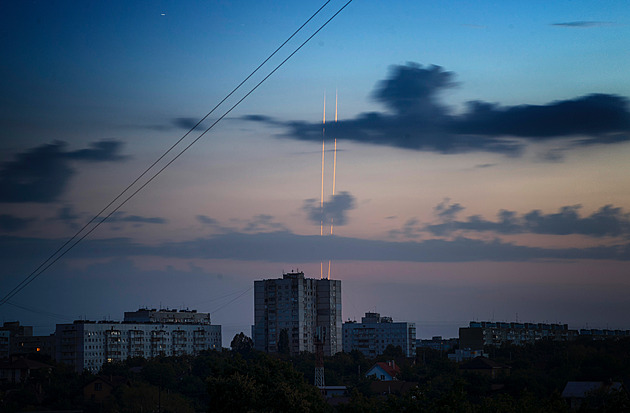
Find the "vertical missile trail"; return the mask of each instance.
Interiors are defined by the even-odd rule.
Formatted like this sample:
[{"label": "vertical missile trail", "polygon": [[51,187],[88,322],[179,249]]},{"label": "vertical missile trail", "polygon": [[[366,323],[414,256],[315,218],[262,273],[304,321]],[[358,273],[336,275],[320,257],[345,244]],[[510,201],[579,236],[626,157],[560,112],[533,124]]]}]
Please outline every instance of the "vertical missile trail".
[{"label": "vertical missile trail", "polygon": [[[332,194],[333,198],[335,194],[336,176],[336,168],[337,146],[337,140],[335,136],[334,141],[334,149],[333,172]],[[335,123],[337,123],[338,105],[338,95],[336,90],[335,103]],[[332,217],[331,220],[330,235],[334,235],[333,234],[334,221]]]},{"label": "vertical missile trail", "polygon": [[[337,146],[337,140],[335,136],[334,143],[334,149],[333,172],[332,194],[333,198],[335,194],[336,176],[336,168]],[[337,122],[338,116],[338,94],[336,89],[335,100],[335,123]],[[334,222],[334,218],[331,216],[330,236],[334,235],[333,234]],[[331,271],[331,260],[329,260],[328,267],[328,272],[327,279],[330,279]]]},{"label": "vertical missile trail", "polygon": [[[323,212],[324,190],[324,172],[325,150],[325,133],[326,111],[326,95],[324,91],[323,113],[322,136],[322,146],[321,169],[321,185],[320,208],[320,236],[323,236]],[[320,264],[320,279],[323,279],[323,260]]]},{"label": "vertical missile trail", "polygon": [[321,185],[320,208],[321,215],[320,219],[320,235],[323,236],[323,212],[324,190],[324,172],[325,150],[325,134],[326,112],[326,96],[324,92],[323,116],[322,139],[322,151],[321,164],[322,162],[321,169]]}]

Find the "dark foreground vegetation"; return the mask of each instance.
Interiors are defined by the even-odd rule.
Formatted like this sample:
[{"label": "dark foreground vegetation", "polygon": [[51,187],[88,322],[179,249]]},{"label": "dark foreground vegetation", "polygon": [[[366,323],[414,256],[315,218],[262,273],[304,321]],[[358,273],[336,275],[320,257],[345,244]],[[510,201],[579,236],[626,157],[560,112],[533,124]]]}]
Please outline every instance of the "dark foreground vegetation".
[{"label": "dark foreground vegetation", "polygon": [[[360,352],[344,353],[325,359],[326,385],[343,385],[349,387],[347,396],[326,401],[312,384],[316,358],[310,353],[291,358],[287,355],[269,355],[252,350],[248,337],[236,336],[231,350],[209,351],[196,356],[168,357],[149,360],[129,359],[123,363],[105,365],[100,375],[77,374],[65,366],[40,358],[54,368],[37,370],[25,381],[18,384],[2,383],[0,389],[0,412],[67,410],[92,412],[403,412],[569,412],[569,405],[560,395],[568,381],[606,381],[623,382],[630,377],[630,340],[555,342],[540,342],[534,345],[521,347],[511,346],[488,350],[490,358],[511,367],[508,372],[493,378],[484,374],[463,371],[440,352],[419,349],[416,359],[403,359],[399,348],[389,347],[385,354],[375,360],[365,358]],[[365,379],[364,374],[375,362],[394,359],[401,368],[399,380],[414,383],[402,393],[375,391],[373,379]],[[590,394],[579,411],[620,412],[630,411],[630,401],[623,390]],[[101,383],[97,397],[93,396],[96,383]]]}]

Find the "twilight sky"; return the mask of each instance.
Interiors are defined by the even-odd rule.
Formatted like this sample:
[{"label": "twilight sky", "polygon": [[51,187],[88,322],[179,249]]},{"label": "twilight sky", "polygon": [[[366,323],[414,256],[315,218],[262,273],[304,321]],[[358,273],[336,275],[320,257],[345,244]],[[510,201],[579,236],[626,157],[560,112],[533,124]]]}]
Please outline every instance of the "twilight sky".
[{"label": "twilight sky", "polygon": [[[213,323],[223,325],[224,345],[253,322],[253,281],[296,269],[319,278],[321,261],[342,284],[344,321],[372,311],[417,324],[418,337],[452,336],[471,320],[562,322],[574,327],[629,328],[630,178],[627,159],[630,154],[630,9],[625,1],[440,2],[356,0],[229,115],[80,244],[0,308],[0,321],[18,320],[44,335],[54,331],[54,324],[78,319],[121,319],[123,312],[145,307],[192,308],[212,314]],[[0,296],[5,296],[167,150],[320,7],[324,1],[136,1],[83,2],[8,1],[0,14],[0,222]],[[190,142],[256,84],[346,2],[332,0],[312,22],[183,142]],[[326,100],[325,205],[320,209],[323,96]],[[333,138],[337,138],[336,194],[332,196]],[[334,236],[320,237],[320,219],[334,222]],[[338,122],[334,124],[335,90],[339,95]]]}]

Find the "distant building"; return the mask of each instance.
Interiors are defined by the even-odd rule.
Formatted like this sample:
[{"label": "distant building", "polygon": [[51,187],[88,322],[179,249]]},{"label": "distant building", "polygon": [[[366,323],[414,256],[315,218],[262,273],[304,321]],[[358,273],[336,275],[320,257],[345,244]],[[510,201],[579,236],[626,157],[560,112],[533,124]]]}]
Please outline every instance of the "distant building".
[{"label": "distant building", "polygon": [[0,359],[15,355],[34,353],[46,354],[52,357],[54,354],[54,338],[52,335],[46,336],[33,336],[33,326],[23,326],[17,321],[12,322],[5,322],[0,329]]},{"label": "distant building", "polygon": [[10,354],[10,343],[11,339],[10,332],[8,331],[4,331],[0,330],[0,359],[8,358]]},{"label": "distant building", "polygon": [[46,336],[25,336],[17,337],[13,340],[14,344],[14,349],[12,354],[28,354],[35,353],[44,354],[54,358],[55,352],[55,338],[54,333]]},{"label": "distant building", "polygon": [[460,362],[474,359],[480,357],[488,357],[488,354],[484,353],[482,349],[474,349],[467,348],[463,349],[455,349],[454,353],[448,354],[448,359],[455,362]]},{"label": "distant building", "polygon": [[445,339],[440,336],[434,336],[430,339],[416,339],[416,348],[426,348],[438,351],[443,351],[447,352],[453,349],[459,345],[459,338],[453,338]]},{"label": "distant building", "polygon": [[17,343],[20,338],[33,336],[33,327],[20,325],[19,321],[14,321],[10,322],[4,322],[2,327],[0,327],[0,358],[5,358],[17,353],[18,349]]},{"label": "distant building", "polygon": [[570,330],[566,324],[527,323],[509,322],[475,322],[471,321],[467,327],[459,329],[460,348],[465,349],[481,349],[485,346],[499,346],[505,343],[520,345],[531,343],[543,339],[548,339],[556,341],[571,341],[576,339],[578,335],[577,330]]},{"label": "distant building", "polygon": [[580,337],[585,337],[590,338],[593,340],[599,340],[619,338],[626,337],[630,336],[630,330],[620,330],[598,329],[580,329],[579,332]]},{"label": "distant building", "polygon": [[[195,322],[190,321],[189,315],[193,312],[187,312],[181,317],[167,317],[164,310],[140,310],[133,313],[126,313],[125,321],[121,322],[104,321],[94,322],[78,320],[71,324],[57,324],[55,336],[56,340],[56,361],[72,365],[78,373],[86,369],[94,373],[98,372],[104,363],[122,361],[130,357],[138,357],[151,358],[159,356],[176,356],[188,354],[196,354],[203,350],[221,349],[221,325],[211,325],[209,314],[195,313],[199,315]],[[135,314],[143,313],[147,320],[161,320],[159,321],[127,321],[136,320],[133,316],[127,318],[127,314]],[[180,322],[183,318],[188,321]]]},{"label": "distant building", "polygon": [[415,323],[403,322],[393,322],[392,317],[383,317],[378,313],[367,312],[360,323],[350,321],[343,324],[343,348],[345,352],[349,352],[353,350],[358,350],[368,357],[374,357],[384,352],[388,345],[401,346],[403,353],[406,357],[414,357],[416,350],[416,330]]},{"label": "distant building", "polygon": [[303,351],[315,352],[316,334],[319,329],[323,338],[323,352],[327,357],[342,351],[342,321],[341,280],[305,278],[303,271],[283,274],[282,279],[267,279],[254,281],[254,325],[252,329],[254,345],[257,350],[273,353],[280,352],[282,330],[286,331],[289,354],[298,354]]}]

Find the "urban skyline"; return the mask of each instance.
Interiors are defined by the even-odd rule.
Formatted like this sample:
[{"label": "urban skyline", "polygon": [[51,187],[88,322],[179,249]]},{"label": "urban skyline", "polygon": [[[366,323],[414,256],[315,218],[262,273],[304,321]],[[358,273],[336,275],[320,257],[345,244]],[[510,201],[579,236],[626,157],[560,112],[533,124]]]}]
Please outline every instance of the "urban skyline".
[{"label": "urban skyline", "polygon": [[[277,276],[295,268],[316,279],[322,260],[332,259],[331,278],[343,281],[343,320],[358,319],[368,310],[417,324],[418,337],[455,336],[459,327],[474,319],[567,323],[578,328],[626,328],[630,221],[627,164],[630,122],[627,42],[630,14],[625,2],[531,2],[527,5],[462,2],[394,4],[384,11],[379,1],[354,1],[228,117],[77,247],[0,308],[0,321],[21,320],[43,333],[60,323],[80,318],[101,319],[140,306],[200,309],[224,327],[224,341],[253,325],[253,280]],[[7,33],[0,40],[8,63],[0,69],[0,294],[6,295],[191,127],[317,9],[320,2],[213,4],[207,2],[134,4],[118,1],[106,4],[58,4],[10,2],[1,22]],[[327,118],[332,120],[332,97],[339,91],[339,121],[327,124],[327,148],[338,139],[336,194],[330,192],[332,152],[326,152],[324,213],[335,221],[335,236],[322,239],[320,201],[323,94],[328,95]],[[289,46],[296,46],[345,3],[332,1]],[[277,65],[293,49],[269,62]]]}]

